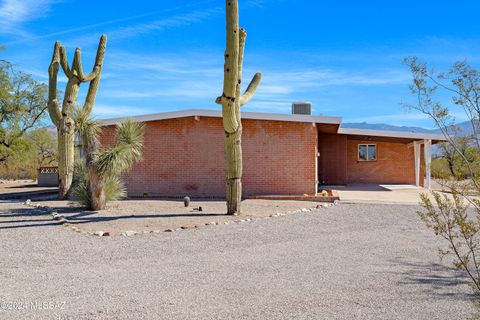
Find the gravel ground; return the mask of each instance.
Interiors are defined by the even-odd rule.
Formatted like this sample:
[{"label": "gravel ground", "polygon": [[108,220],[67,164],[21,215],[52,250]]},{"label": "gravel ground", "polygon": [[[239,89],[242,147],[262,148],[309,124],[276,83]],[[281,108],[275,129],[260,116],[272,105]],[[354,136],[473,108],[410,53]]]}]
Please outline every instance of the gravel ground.
[{"label": "gravel ground", "polygon": [[[65,217],[68,223],[84,232],[93,233],[101,231],[108,232],[111,236],[118,235],[128,231],[132,231],[140,233],[158,231],[162,232],[167,229],[172,229],[202,227],[206,224],[217,224],[232,223],[238,220],[264,218],[277,213],[283,213],[321,206],[320,202],[300,201],[252,200],[242,201],[242,216],[225,215],[227,210],[225,201],[192,201],[189,207],[185,207],[183,201],[149,200],[138,200],[116,201],[109,202],[106,210],[96,211],[83,211],[79,208],[72,208],[67,201],[42,201],[33,203],[54,208]],[[200,206],[202,211],[197,211]]]},{"label": "gravel ground", "polygon": [[[327,209],[243,223],[208,227],[171,233],[155,233],[130,237],[100,237],[86,236],[48,220],[47,216],[17,203],[0,203],[0,254],[2,258],[0,272],[0,319],[468,319],[475,311],[470,290],[463,276],[439,263],[437,253],[438,241],[418,220],[414,206],[352,204],[343,204]],[[57,304],[58,310],[33,310],[30,304],[26,310],[1,310],[11,301],[46,303]]]}]

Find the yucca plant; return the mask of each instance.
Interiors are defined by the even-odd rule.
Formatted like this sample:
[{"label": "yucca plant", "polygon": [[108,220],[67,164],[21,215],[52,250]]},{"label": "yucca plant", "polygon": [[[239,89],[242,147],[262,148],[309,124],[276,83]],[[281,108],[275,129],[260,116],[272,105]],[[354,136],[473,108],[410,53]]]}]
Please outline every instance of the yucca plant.
[{"label": "yucca plant", "polygon": [[126,195],[126,190],[124,185],[120,178],[121,175],[130,169],[133,164],[142,159],[142,153],[144,129],[144,125],[131,120],[127,120],[117,125],[116,132],[116,144],[111,148],[107,149],[102,147],[100,142],[101,124],[99,121],[92,118],[89,113],[80,108],[76,108],[74,114],[77,132],[82,143],[84,157],[76,167],[76,172],[74,180],[74,188],[72,194],[73,200],[78,201],[89,209],[96,210],[101,210],[105,208],[107,201],[118,200]]}]

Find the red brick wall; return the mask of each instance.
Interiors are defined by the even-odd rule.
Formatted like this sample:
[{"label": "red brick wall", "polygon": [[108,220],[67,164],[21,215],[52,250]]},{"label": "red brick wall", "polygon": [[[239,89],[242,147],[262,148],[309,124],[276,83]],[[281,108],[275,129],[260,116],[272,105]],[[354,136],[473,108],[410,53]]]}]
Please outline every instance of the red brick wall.
[{"label": "red brick wall", "polygon": [[347,157],[347,136],[343,135],[319,133],[319,150],[320,154],[319,161],[319,181],[325,185],[340,185],[347,184],[347,165],[346,161]]},{"label": "red brick wall", "polygon": [[[347,171],[348,183],[373,183],[396,184],[411,184],[415,185],[415,176],[414,153],[413,146],[407,143],[391,142],[367,141],[347,139]],[[358,161],[358,144],[377,144],[377,161]],[[423,166],[422,164],[420,183],[423,184]],[[422,163],[423,161],[423,146],[422,148]]]},{"label": "red brick wall", "polygon": [[[193,117],[146,122],[145,139],[143,153],[144,160],[134,165],[133,169],[124,177],[130,196],[142,196],[145,192],[150,196],[224,196],[225,170],[223,138],[224,132],[221,118],[200,117],[199,122]],[[316,168],[317,132],[316,127],[309,123],[301,123],[243,119],[243,158],[244,162],[243,183],[244,195],[281,194],[311,194],[316,192]],[[104,127],[103,141],[105,145],[112,144],[113,138],[114,126]]]}]

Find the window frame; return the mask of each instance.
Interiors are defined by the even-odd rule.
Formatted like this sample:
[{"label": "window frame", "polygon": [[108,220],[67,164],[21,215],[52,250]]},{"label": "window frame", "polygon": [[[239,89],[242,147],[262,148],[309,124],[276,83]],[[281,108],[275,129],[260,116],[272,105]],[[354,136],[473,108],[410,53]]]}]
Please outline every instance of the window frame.
[{"label": "window frame", "polygon": [[[377,161],[378,157],[378,148],[377,144],[365,143],[359,143],[357,147],[357,161],[360,162],[373,162]],[[370,146],[374,146],[375,148],[375,159],[369,159],[369,151],[368,151]],[[366,146],[366,159],[361,159],[360,156],[360,147],[362,146]]]}]

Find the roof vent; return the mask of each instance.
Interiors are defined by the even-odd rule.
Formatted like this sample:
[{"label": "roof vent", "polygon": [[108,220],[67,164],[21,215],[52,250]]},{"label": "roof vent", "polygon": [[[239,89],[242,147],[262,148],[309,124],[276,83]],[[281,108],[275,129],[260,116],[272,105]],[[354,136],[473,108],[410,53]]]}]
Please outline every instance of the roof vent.
[{"label": "roof vent", "polygon": [[292,114],[301,115],[311,115],[312,109],[312,103],[310,102],[293,102],[292,105]]}]

